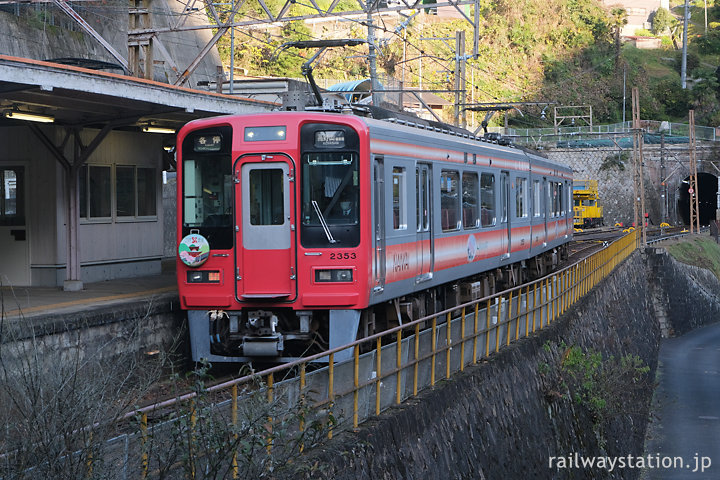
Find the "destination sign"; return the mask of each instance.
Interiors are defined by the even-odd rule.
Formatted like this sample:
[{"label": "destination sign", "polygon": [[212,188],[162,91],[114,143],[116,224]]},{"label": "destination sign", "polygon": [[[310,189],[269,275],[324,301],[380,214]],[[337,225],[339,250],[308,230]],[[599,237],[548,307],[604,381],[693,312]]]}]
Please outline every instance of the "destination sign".
[{"label": "destination sign", "polygon": [[345,146],[344,132],[340,130],[325,130],[315,132],[315,147],[334,148],[340,148]]},{"label": "destination sign", "polygon": [[211,135],[199,135],[194,138],[194,152],[217,152],[221,150],[222,146],[222,136],[217,134]]}]

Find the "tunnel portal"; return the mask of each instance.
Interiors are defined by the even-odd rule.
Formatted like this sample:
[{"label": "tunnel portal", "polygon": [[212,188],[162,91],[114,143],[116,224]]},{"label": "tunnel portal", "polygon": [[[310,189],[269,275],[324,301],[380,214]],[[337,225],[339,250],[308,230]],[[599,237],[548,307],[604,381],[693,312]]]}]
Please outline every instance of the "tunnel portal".
[{"label": "tunnel portal", "polygon": [[[716,216],[716,212],[718,185],[718,177],[714,175],[706,173],[698,173],[697,179],[698,201],[698,209],[700,225],[708,225]],[[680,184],[678,190],[677,211],[684,225],[690,225],[690,212],[689,175]]]}]

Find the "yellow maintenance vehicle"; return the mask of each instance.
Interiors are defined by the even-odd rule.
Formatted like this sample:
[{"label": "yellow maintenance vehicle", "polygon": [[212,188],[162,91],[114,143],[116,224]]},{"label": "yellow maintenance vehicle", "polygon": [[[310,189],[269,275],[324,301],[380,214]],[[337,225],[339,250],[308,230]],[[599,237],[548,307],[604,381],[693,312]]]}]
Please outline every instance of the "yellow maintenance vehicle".
[{"label": "yellow maintenance vehicle", "polygon": [[574,180],[573,185],[573,198],[574,204],[573,208],[574,218],[574,226],[577,228],[589,228],[603,226],[603,207],[599,205],[598,183],[597,180]]}]

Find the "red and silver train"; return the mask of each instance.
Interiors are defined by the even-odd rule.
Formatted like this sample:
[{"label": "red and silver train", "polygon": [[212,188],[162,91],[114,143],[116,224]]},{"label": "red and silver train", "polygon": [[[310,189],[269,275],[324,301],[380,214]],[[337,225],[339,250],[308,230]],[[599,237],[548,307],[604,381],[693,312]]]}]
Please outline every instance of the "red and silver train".
[{"label": "red and silver train", "polygon": [[178,283],[182,307],[188,311],[193,359],[215,362],[284,361],[348,343],[364,335],[459,304],[544,273],[563,256],[573,231],[572,170],[529,152],[438,128],[338,114],[310,112],[278,112],[196,120],[186,125],[178,135]]}]

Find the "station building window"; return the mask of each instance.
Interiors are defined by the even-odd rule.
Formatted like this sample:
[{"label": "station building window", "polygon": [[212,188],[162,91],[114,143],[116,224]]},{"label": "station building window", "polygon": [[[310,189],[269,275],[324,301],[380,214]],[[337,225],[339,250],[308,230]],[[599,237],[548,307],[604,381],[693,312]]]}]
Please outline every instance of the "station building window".
[{"label": "station building window", "polygon": [[111,166],[90,165],[86,165],[81,168],[79,175],[80,217],[88,219],[110,218],[112,211],[111,207],[112,197]]},{"label": "station building window", "polygon": [[[125,220],[142,217],[155,217],[157,213],[156,184],[156,168],[129,166],[91,165],[85,165],[80,170],[79,177],[80,217],[89,220],[111,220],[113,215],[113,198],[115,218]],[[115,181],[113,183],[113,172]]]},{"label": "station building window", "polygon": [[0,226],[16,226],[25,225],[24,208],[24,167],[10,167],[0,169]]},{"label": "station building window", "polygon": [[156,201],[155,168],[150,168],[127,166],[116,166],[116,217],[144,217],[156,215]]}]

